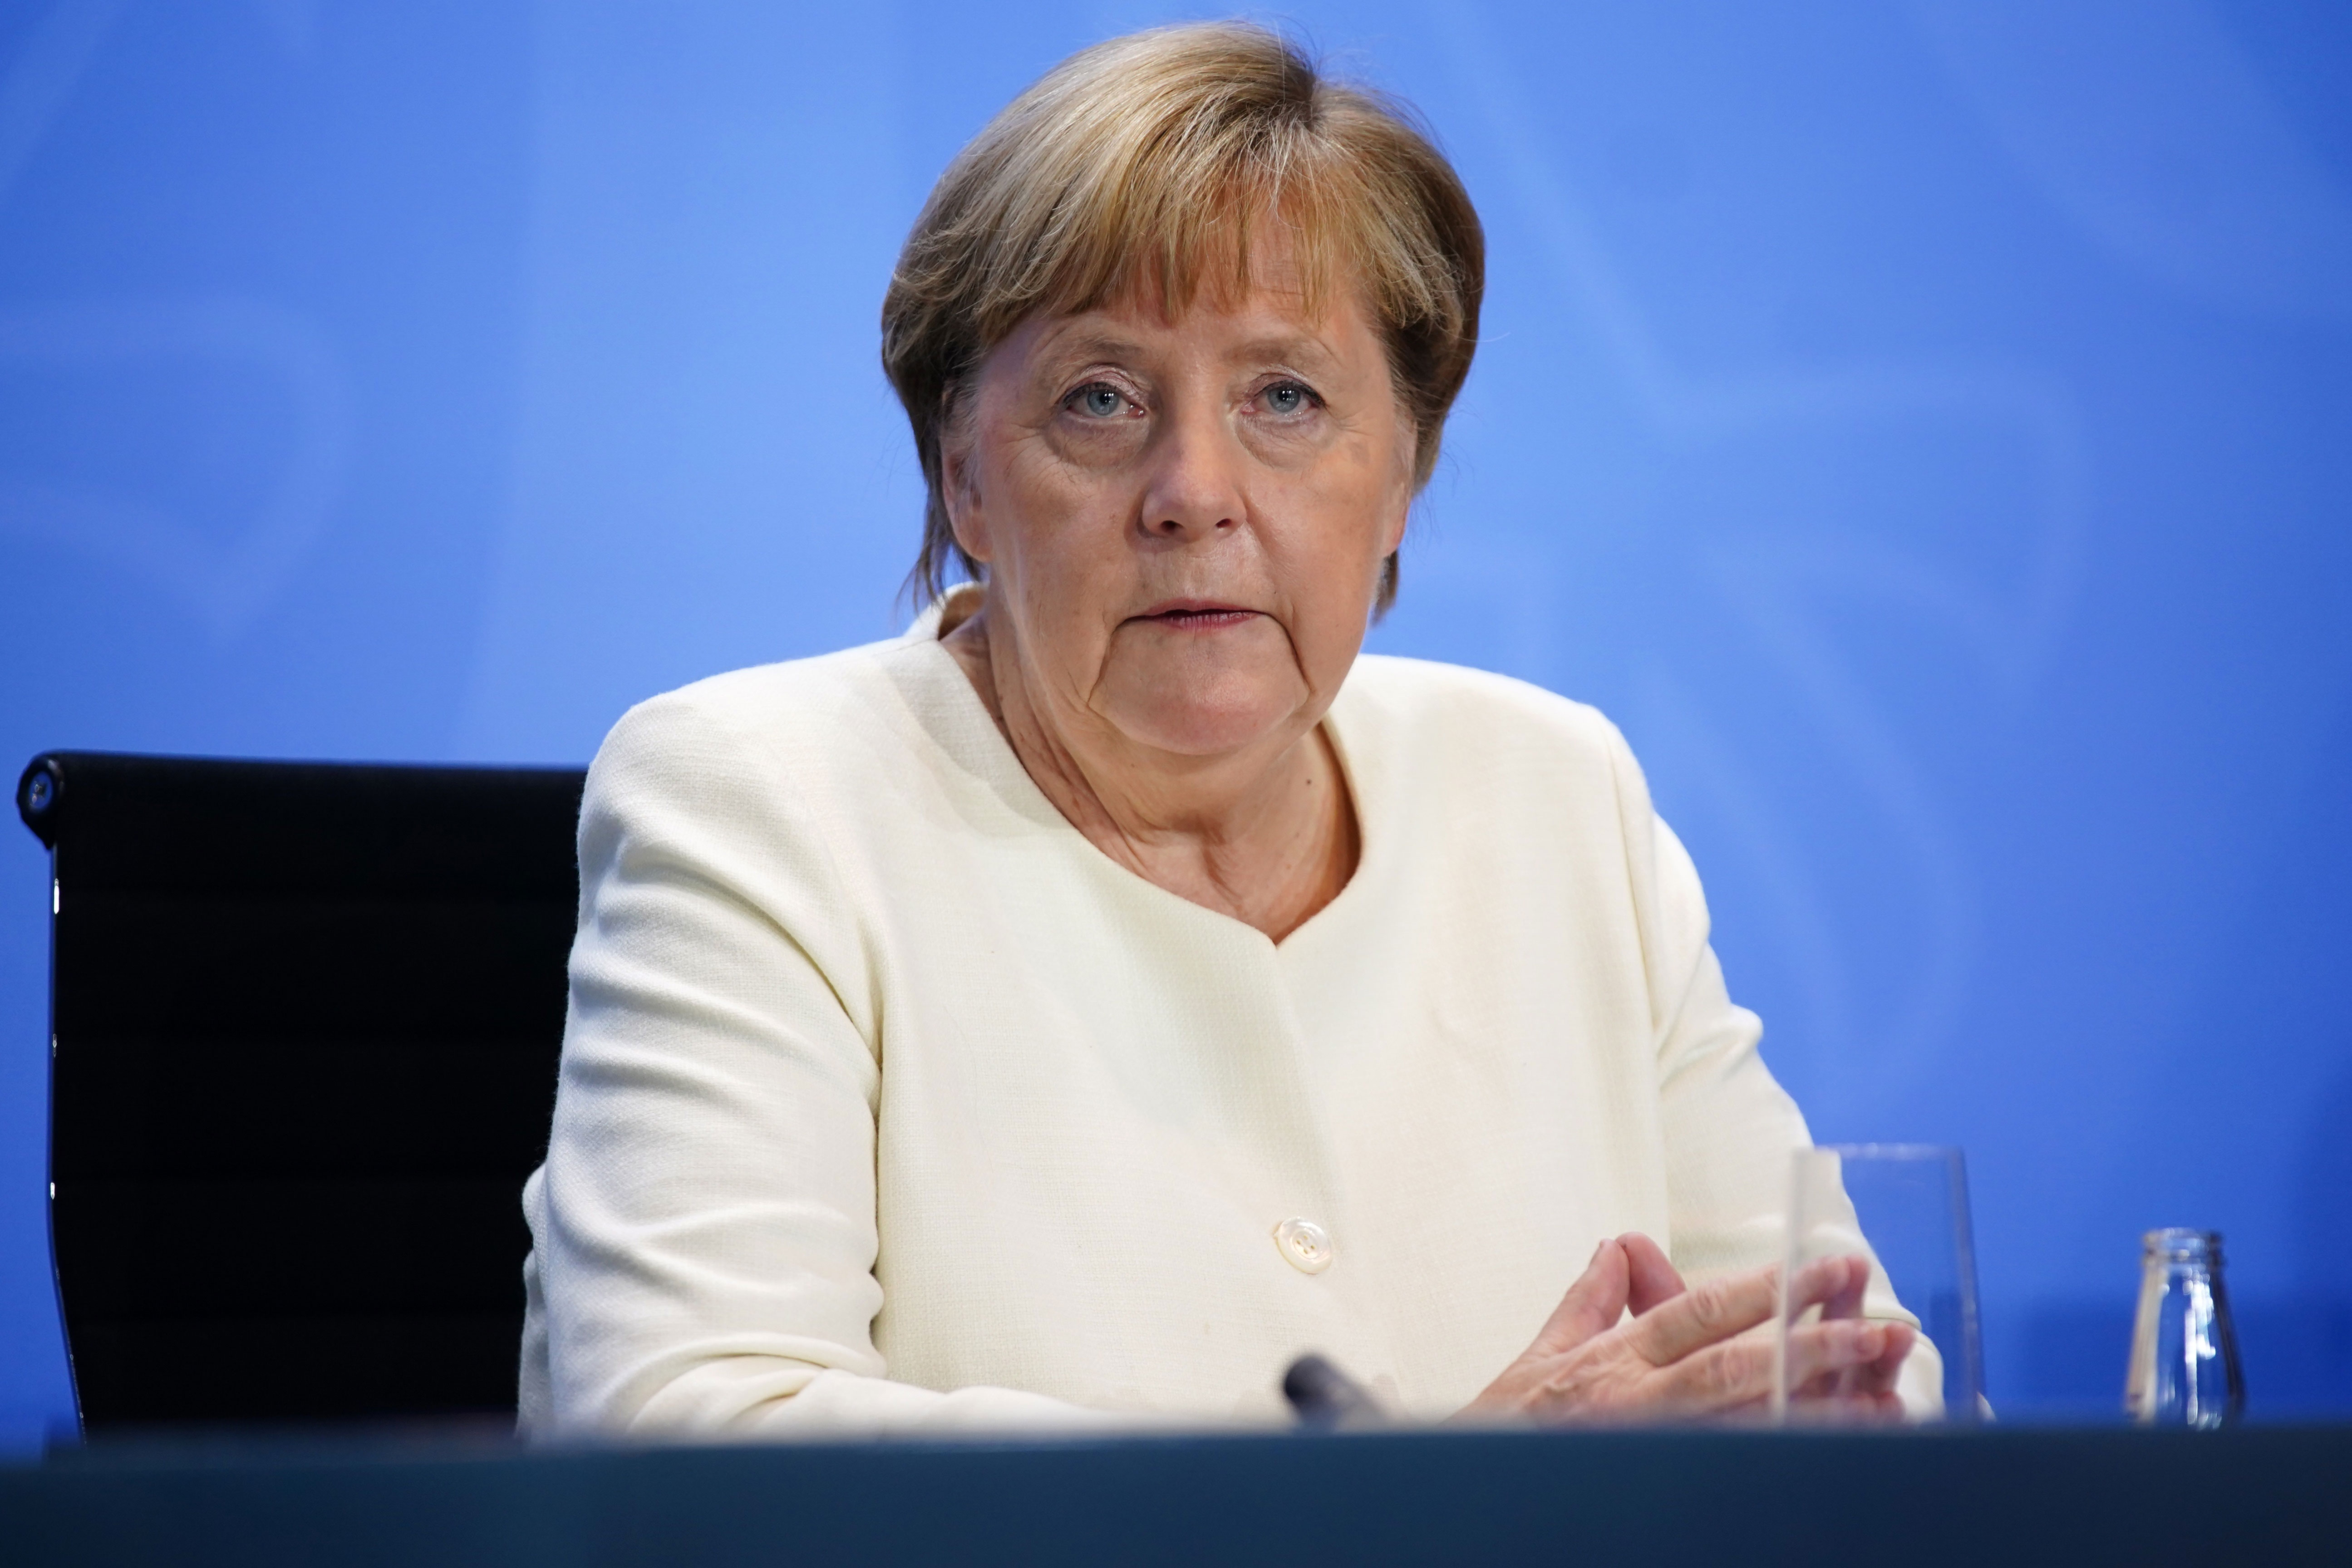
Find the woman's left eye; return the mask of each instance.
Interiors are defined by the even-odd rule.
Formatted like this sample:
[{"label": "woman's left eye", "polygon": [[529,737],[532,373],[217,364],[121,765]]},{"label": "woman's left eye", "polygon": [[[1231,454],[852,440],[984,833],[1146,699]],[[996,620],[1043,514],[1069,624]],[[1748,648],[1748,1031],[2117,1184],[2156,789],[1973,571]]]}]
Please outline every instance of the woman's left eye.
[{"label": "woman's left eye", "polygon": [[1311,402],[1311,394],[1301,384],[1291,382],[1283,382],[1267,388],[1261,395],[1269,411],[1277,415],[1286,416],[1303,411]]}]

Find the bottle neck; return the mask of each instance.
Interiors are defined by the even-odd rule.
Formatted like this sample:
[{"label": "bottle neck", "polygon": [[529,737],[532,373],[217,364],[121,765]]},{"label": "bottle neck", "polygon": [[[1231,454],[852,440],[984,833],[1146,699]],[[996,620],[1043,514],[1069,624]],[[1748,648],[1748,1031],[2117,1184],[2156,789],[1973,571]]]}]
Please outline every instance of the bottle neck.
[{"label": "bottle neck", "polygon": [[2179,1228],[2149,1231],[2144,1237],[2144,1266],[2218,1273],[2222,1262],[2221,1235],[2216,1232]]}]

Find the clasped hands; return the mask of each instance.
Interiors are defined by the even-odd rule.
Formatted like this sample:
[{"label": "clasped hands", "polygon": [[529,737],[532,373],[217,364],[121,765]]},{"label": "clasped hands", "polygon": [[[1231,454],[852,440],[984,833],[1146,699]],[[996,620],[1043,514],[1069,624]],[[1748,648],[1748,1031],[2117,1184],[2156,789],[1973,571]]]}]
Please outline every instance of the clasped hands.
[{"label": "clasped hands", "polygon": [[[1776,1373],[1775,1317],[1780,1308],[1778,1267],[1768,1267],[1687,1287],[1657,1243],[1637,1232],[1604,1241],[1531,1345],[1454,1419],[1466,1421],[1531,1420],[1546,1423],[1675,1420],[1761,1415],[1770,1405]],[[1793,1326],[1789,1336],[1790,1405],[1810,1415],[1878,1421],[1900,1420],[1903,1407],[1894,1384],[1917,1336],[1908,1324],[1863,1319],[1859,1313],[1871,1267],[1862,1256],[1816,1259],[1797,1271],[1789,1298],[1792,1313],[1820,1306],[1820,1320]]]}]

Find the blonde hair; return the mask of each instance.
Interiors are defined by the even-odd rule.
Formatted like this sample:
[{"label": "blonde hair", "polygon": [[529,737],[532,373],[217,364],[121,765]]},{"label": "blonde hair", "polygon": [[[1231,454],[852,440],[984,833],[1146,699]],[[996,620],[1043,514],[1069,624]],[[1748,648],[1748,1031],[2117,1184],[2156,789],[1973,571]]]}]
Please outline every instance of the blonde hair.
[{"label": "blonde hair", "polygon": [[[883,365],[907,411],[929,492],[922,547],[908,587],[926,600],[941,593],[951,563],[976,579],[983,573],[954,539],[944,498],[942,449],[961,385],[991,350],[1031,317],[1091,310],[1131,288],[1153,288],[1169,313],[1181,312],[1202,289],[1246,291],[1254,226],[1280,221],[1310,311],[1341,288],[1360,288],[1383,335],[1397,390],[1416,426],[1415,489],[1433,471],[1444,424],[1474,355],[1483,286],[1484,236],[1466,191],[1408,107],[1369,89],[1329,82],[1295,44],[1259,26],[1232,22],[1164,27],[1119,37],[1073,55],[1013,100],[949,164],[905,244],[882,310]],[[1384,565],[1377,608],[1392,603],[1399,575],[1393,554]]]}]

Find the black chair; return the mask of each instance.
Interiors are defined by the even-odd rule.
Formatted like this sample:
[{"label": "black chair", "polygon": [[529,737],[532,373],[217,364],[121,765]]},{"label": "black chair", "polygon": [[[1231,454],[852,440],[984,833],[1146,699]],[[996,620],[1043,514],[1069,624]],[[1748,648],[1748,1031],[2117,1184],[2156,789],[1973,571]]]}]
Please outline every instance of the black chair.
[{"label": "black chair", "polygon": [[236,762],[58,752],[36,758],[19,781],[19,814],[53,853],[51,1237],[78,1400],[86,1431],[179,1423],[304,1422],[511,1415],[522,1304],[520,1185],[544,1151],[565,1005],[565,962],[574,926],[579,772]]}]

